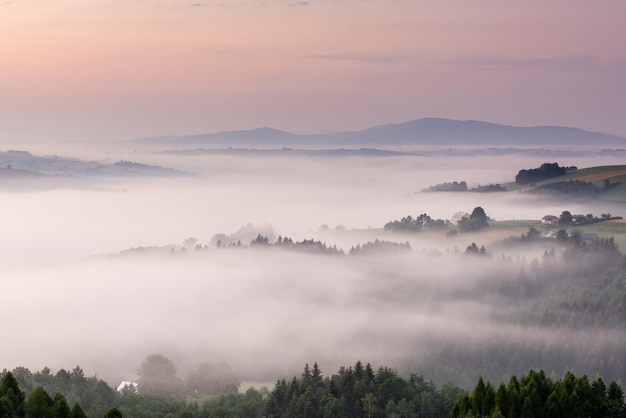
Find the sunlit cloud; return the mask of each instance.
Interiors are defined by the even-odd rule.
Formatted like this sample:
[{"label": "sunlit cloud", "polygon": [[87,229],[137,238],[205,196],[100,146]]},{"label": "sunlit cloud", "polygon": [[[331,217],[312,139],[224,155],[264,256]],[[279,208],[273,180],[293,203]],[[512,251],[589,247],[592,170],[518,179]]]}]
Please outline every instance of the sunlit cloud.
[{"label": "sunlit cloud", "polygon": [[309,58],[325,60],[350,61],[365,63],[393,64],[402,63],[414,63],[421,60],[425,57],[421,55],[385,54],[364,54],[344,53],[342,54],[317,54],[308,56]]}]

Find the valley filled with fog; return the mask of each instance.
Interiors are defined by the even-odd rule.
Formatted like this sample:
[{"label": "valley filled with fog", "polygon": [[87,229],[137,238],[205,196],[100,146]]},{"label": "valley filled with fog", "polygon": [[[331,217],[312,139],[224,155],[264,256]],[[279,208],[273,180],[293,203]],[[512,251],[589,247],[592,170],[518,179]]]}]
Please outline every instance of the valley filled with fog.
[{"label": "valley filled with fog", "polygon": [[[7,319],[8,332],[20,336],[0,348],[3,367],[68,368],[77,365],[112,382],[133,379],[141,360],[151,353],[162,353],[174,361],[182,374],[204,361],[227,361],[243,380],[266,381],[298,371],[304,363],[318,362],[328,370],[360,360],[410,371],[431,371],[438,380],[451,378],[436,361],[441,351],[462,343],[479,351],[487,344],[530,344],[554,348],[562,344],[593,353],[617,353],[625,332],[596,327],[581,329],[539,327],[520,320],[528,306],[514,306],[496,290],[504,282],[513,281],[549,248],[506,247],[501,241],[527,231],[516,227],[448,236],[444,231],[410,234],[394,233],[381,229],[390,220],[427,213],[431,218],[449,220],[455,212],[482,207],[493,221],[536,220],[563,212],[624,215],[622,204],[603,201],[562,201],[521,193],[419,193],[423,189],[442,182],[465,181],[471,186],[513,182],[518,170],[554,161],[580,167],[618,164],[624,161],[610,154],[565,157],[519,153],[500,157],[480,156],[412,155],[377,157],[185,154],[152,152],[145,149],[54,148],[54,155],[108,163],[127,161],[174,169],[186,175],[168,176],[109,175],[86,178],[54,177],[45,189],[28,187],[0,190],[2,227],[0,315]],[[320,241],[344,254],[289,251],[277,247],[248,246],[259,233],[273,242],[280,237]],[[410,244],[411,251],[350,255],[350,248],[376,239]],[[477,260],[462,253],[472,242],[486,247],[491,257]],[[520,360],[520,364],[547,367],[547,358]],[[216,246],[218,238],[241,242],[241,247]],[[476,378],[470,371],[456,383],[467,384]],[[52,150],[37,149],[38,155],[50,155]]]}]

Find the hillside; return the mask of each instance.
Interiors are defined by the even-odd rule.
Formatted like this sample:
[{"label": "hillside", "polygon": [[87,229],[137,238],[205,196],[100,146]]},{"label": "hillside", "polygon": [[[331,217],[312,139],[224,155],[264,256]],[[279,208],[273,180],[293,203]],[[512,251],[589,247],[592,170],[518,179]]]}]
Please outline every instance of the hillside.
[{"label": "hillside", "polygon": [[[608,166],[598,166],[579,169],[567,172],[565,175],[537,182],[530,185],[520,185],[514,182],[509,183],[505,185],[508,190],[515,190],[525,192],[530,191],[542,186],[567,181],[575,181],[588,182],[593,184],[601,191],[598,195],[598,199],[613,202],[626,202],[626,165],[612,165]],[[607,182],[611,187],[607,190],[605,186]]]},{"label": "hillside", "polygon": [[190,174],[174,169],[121,160],[112,164],[93,161],[88,161],[75,158],[69,158],[54,156],[38,156],[25,151],[8,150],[10,151],[0,151],[1,178],[24,179],[37,179],[55,176],[71,178],[129,176],[154,176],[167,177],[184,176]]},{"label": "hillside", "polygon": [[580,147],[601,144],[611,146],[626,147],[626,138],[568,127],[550,126],[518,127],[471,120],[463,121],[438,118],[424,118],[397,124],[379,125],[362,130],[327,134],[302,135],[269,128],[261,128],[250,130],[229,131],[194,135],[150,137],[133,139],[131,143],[135,144],[186,147],[250,147],[254,148],[291,147],[324,147],[328,148],[347,147],[375,147],[380,148],[406,146],[482,146],[499,147],[503,146],[532,147]]}]

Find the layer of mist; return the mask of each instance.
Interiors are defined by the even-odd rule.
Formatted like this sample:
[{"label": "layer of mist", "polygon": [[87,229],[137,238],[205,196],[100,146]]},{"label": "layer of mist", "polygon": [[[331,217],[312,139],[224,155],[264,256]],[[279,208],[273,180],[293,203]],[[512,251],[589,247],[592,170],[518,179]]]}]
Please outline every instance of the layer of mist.
[{"label": "layer of mist", "polygon": [[[508,308],[496,299],[474,297],[477,286],[496,271],[504,277],[518,275],[521,264],[500,265],[493,260],[473,260],[456,253],[475,241],[486,246],[520,231],[446,237],[444,233],[416,235],[393,234],[380,229],[387,221],[427,213],[434,218],[449,219],[457,211],[470,212],[479,205],[494,220],[539,219],[547,214],[620,212],[621,206],[600,202],[565,203],[514,193],[418,193],[422,189],[438,183],[464,180],[471,186],[512,181],[518,170],[545,163],[545,157],[459,158],[405,156],[376,158],[299,158],[156,154],[133,152],[132,161],[194,173],[194,177],[160,178],[117,177],[107,183],[99,179],[80,189],[69,186],[37,191],[2,191],[2,219],[0,315],[8,319],[8,334],[17,337],[0,348],[1,367],[68,368],[77,365],[112,382],[132,378],[143,358],[155,351],[169,356],[179,367],[182,374],[204,361],[228,361],[244,379],[271,380],[317,360],[327,371],[359,360],[394,366],[414,364],[436,352],[440,343],[466,339],[476,344],[498,338],[551,341],[552,333],[499,320]],[[316,238],[347,252],[352,246],[379,238],[412,244],[410,253],[367,256],[333,256],[254,248],[215,248],[215,234],[232,234],[248,223],[293,240]],[[581,158],[558,163],[582,167],[619,163],[610,155],[589,159]],[[189,238],[207,249],[172,254],[171,248]],[[515,259],[538,257],[543,250],[523,254],[517,250],[506,255]],[[109,152],[108,161],[130,159],[128,154]],[[101,151],[91,149],[78,156],[93,158]],[[139,249],[114,256],[130,248]],[[155,246],[164,251],[148,251]]]}]

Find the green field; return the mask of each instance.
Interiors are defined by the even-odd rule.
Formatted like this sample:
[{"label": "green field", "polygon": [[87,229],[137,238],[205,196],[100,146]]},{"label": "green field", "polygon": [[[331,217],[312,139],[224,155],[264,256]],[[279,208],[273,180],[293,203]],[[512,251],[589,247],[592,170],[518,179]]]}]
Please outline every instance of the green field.
[{"label": "green field", "polygon": [[[575,228],[579,229],[584,233],[595,233],[601,238],[613,237],[622,252],[626,253],[626,220],[615,220],[611,221],[599,222],[586,225],[572,227],[570,230]],[[529,227],[533,227],[540,231],[555,230],[561,229],[557,226],[548,226],[542,225],[540,221],[534,220],[517,220],[513,221],[503,221],[492,223],[489,228],[499,229],[504,231],[508,230],[517,232],[521,230],[527,231]],[[520,234],[511,233],[511,236],[519,236]]]},{"label": "green field", "polygon": [[[576,180],[589,181],[601,190],[603,190],[606,178],[613,184],[618,183],[620,184],[607,191],[601,192],[598,198],[603,201],[620,202],[626,202],[626,165],[612,165],[608,166],[598,166],[580,169],[569,172],[562,176],[552,178],[534,183],[533,186],[525,185],[520,185],[515,182],[511,182],[504,185],[509,191],[519,191],[528,190],[532,187],[569,180]],[[601,179],[595,180],[585,178],[590,177],[602,177]],[[614,171],[614,175],[609,174]]]}]

